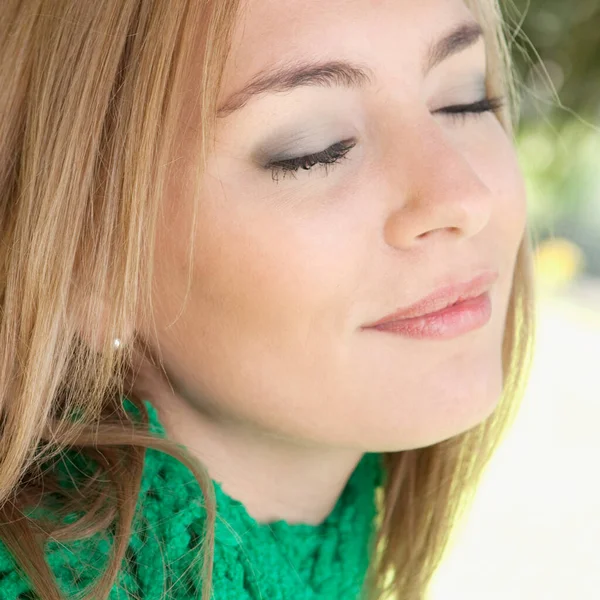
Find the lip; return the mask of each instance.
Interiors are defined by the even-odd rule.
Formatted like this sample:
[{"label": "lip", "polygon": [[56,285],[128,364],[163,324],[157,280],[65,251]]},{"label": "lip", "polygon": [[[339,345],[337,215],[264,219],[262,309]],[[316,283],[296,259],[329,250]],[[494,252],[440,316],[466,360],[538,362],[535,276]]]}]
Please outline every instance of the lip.
[{"label": "lip", "polygon": [[452,337],[483,325],[489,320],[491,313],[491,306],[488,291],[498,277],[498,272],[486,271],[466,282],[453,284],[438,289],[431,294],[408,306],[401,308],[377,321],[364,326],[360,329],[377,329],[405,335],[409,337]]}]

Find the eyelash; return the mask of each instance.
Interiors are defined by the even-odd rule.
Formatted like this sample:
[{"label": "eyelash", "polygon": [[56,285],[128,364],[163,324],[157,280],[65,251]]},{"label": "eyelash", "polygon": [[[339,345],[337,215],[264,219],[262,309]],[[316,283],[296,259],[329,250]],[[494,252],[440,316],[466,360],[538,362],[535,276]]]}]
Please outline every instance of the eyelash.
[{"label": "eyelash", "polygon": [[318,165],[324,167],[327,175],[327,168],[341,161],[356,144],[356,140],[352,139],[336,143],[324,150],[320,152],[296,158],[273,162],[267,166],[271,169],[273,181],[278,182],[280,173],[284,178],[286,173],[290,173],[296,178],[296,173],[299,169],[310,170],[313,166]]},{"label": "eyelash", "polygon": [[498,111],[504,104],[504,98],[500,97],[491,98],[487,97],[472,104],[457,105],[445,107],[434,112],[448,115],[454,119],[465,120],[469,115],[474,116],[480,116],[485,113]]},{"label": "eyelash", "polygon": [[[336,143],[324,150],[316,153],[300,157],[272,162],[265,167],[271,170],[273,181],[278,182],[280,174],[283,179],[288,173],[295,177],[298,169],[309,170],[318,165],[324,168],[327,175],[327,168],[332,166],[344,159],[352,148],[357,144],[356,140],[352,139]],[[476,117],[488,112],[495,112],[503,106],[505,100],[501,97],[485,98],[472,104],[454,105],[437,110],[434,114],[439,113],[450,116],[452,120],[465,121],[469,116]]]}]

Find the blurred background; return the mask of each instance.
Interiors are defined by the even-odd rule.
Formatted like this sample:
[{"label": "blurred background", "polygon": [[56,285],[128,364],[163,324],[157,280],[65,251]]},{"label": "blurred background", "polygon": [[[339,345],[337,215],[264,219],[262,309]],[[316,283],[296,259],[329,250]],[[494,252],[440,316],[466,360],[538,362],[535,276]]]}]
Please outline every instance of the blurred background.
[{"label": "blurred background", "polygon": [[600,0],[519,0],[509,3],[501,1],[513,40],[512,51],[519,73],[522,113],[517,137],[519,157],[528,184],[530,223],[535,245],[537,300],[537,341],[532,376],[519,417],[489,467],[469,515],[455,536],[450,550],[432,585],[431,600],[582,600],[600,599],[600,264]]}]

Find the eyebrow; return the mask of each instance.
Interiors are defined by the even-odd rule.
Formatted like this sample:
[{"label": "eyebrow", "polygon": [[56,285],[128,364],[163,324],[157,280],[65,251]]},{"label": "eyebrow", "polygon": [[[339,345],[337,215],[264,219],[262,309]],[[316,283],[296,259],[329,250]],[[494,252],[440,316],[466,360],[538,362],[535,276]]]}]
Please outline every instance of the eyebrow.
[{"label": "eyebrow", "polygon": [[[373,83],[375,78],[371,69],[345,61],[329,61],[320,63],[315,62],[286,65],[260,72],[246,85],[240,90],[232,94],[217,110],[217,118],[223,118],[245,106],[249,100],[258,95],[267,92],[275,93],[288,91],[301,86],[319,86],[324,87],[339,86],[360,88]],[[480,25],[473,21],[464,22],[430,45],[423,64],[422,70],[424,75],[450,57],[474,45],[484,34]]]}]

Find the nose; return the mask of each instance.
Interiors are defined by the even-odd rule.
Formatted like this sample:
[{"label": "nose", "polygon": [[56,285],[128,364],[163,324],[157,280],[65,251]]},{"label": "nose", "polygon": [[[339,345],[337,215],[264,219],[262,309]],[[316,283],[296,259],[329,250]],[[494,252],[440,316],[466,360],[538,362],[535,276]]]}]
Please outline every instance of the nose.
[{"label": "nose", "polygon": [[493,207],[491,191],[482,180],[472,162],[474,157],[468,157],[466,149],[459,144],[435,120],[431,119],[422,127],[413,127],[399,135],[402,140],[402,149],[398,150],[398,144],[390,144],[388,153],[390,208],[385,223],[384,233],[387,244],[398,249],[408,249],[434,236],[451,236],[458,240],[472,237],[482,231],[489,222]]}]

